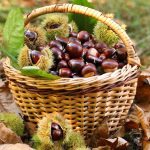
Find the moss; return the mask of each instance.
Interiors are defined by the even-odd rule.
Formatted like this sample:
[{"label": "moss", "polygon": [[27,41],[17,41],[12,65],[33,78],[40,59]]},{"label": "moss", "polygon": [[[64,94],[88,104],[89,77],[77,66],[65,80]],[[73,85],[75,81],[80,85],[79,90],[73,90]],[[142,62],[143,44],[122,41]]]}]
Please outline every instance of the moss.
[{"label": "moss", "polygon": [[0,113],[0,122],[2,122],[9,128],[13,131],[19,136],[22,136],[24,131],[24,126],[23,121],[20,117],[13,113]]},{"label": "moss", "polygon": [[116,34],[115,32],[110,29],[109,28],[108,26],[100,22],[98,22],[95,27],[93,31],[94,31],[94,35],[98,41],[101,41],[105,43],[110,46],[111,46],[117,43],[119,39],[119,38]]}]

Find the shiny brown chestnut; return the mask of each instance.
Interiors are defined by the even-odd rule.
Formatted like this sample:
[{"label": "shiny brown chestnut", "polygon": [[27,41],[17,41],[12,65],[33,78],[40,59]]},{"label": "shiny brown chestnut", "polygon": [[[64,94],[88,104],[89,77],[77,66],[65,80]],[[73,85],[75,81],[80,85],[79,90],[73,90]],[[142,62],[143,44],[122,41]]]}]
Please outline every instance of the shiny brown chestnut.
[{"label": "shiny brown chestnut", "polygon": [[107,45],[104,43],[96,43],[95,46],[95,50],[96,48],[98,52],[101,53],[102,53],[104,48],[107,48]]},{"label": "shiny brown chestnut", "polygon": [[61,127],[56,123],[52,123],[51,126],[51,136],[53,141],[58,141],[62,139],[63,137],[63,131]]},{"label": "shiny brown chestnut", "polygon": [[87,53],[88,49],[87,48],[83,48],[82,58],[83,57],[85,57]]},{"label": "shiny brown chestnut", "polygon": [[63,59],[63,54],[61,50],[56,47],[51,48],[52,51],[55,58],[55,59],[59,60]]},{"label": "shiny brown chestnut", "polygon": [[61,60],[58,64],[57,68],[58,66],[58,69],[63,68],[67,68],[68,66],[67,62],[65,60]]},{"label": "shiny brown chestnut", "polygon": [[81,42],[85,42],[89,40],[90,36],[90,34],[86,31],[80,31],[77,36],[77,39],[81,41]]},{"label": "shiny brown chestnut", "polygon": [[124,67],[126,64],[125,62],[120,62],[119,61],[118,66],[119,69]]},{"label": "shiny brown chestnut", "polygon": [[82,58],[79,58],[75,59],[71,59],[68,63],[69,66],[72,71],[78,73],[81,71],[85,64],[83,59]]},{"label": "shiny brown chestnut", "polygon": [[86,55],[86,59],[88,63],[89,62],[96,64],[99,64],[99,66],[102,62],[103,61],[99,58],[91,55]]},{"label": "shiny brown chestnut", "polygon": [[86,56],[87,55],[91,55],[92,56],[99,57],[99,53],[98,52],[95,48],[92,48],[88,49]]},{"label": "shiny brown chestnut", "polygon": [[89,64],[86,64],[83,68],[81,72],[82,76],[86,77],[90,77],[96,75],[97,73],[97,71],[95,65],[91,63],[87,63]]},{"label": "shiny brown chestnut", "polygon": [[107,59],[108,58],[109,58],[113,56],[116,52],[117,51],[113,48],[105,48],[104,47],[103,52]]},{"label": "shiny brown chestnut", "polygon": [[84,43],[83,46],[85,48],[94,48],[94,43],[92,41],[88,41]]},{"label": "shiny brown chestnut", "polygon": [[57,48],[61,50],[63,50],[63,47],[59,41],[55,40],[51,41],[49,44],[50,48],[56,47]]},{"label": "shiny brown chestnut", "polygon": [[37,34],[36,32],[33,32],[29,30],[25,30],[24,34],[26,38],[30,40],[31,41],[35,41],[36,40],[38,35]]},{"label": "shiny brown chestnut", "polygon": [[118,69],[118,62],[114,61],[116,60],[110,59],[105,59],[102,63],[102,67],[105,73],[106,72],[112,72]]},{"label": "shiny brown chestnut", "polygon": [[60,77],[64,77],[69,78],[67,77],[72,77],[72,73],[70,69],[68,68],[60,68],[59,71],[59,75]]},{"label": "shiny brown chestnut", "polygon": [[41,54],[42,56],[41,52],[35,50],[31,50],[33,51],[30,51],[30,56],[33,64],[36,64],[40,58]]},{"label": "shiny brown chestnut", "polygon": [[102,53],[101,55],[100,53],[99,59],[103,60],[102,61],[106,59],[106,56]]},{"label": "shiny brown chestnut", "polygon": [[69,40],[67,39],[69,38],[61,37],[56,37],[56,41],[60,42],[63,46],[66,46]]},{"label": "shiny brown chestnut", "polygon": [[70,43],[71,42],[81,44],[81,43],[78,39],[74,37],[70,37],[68,41]]},{"label": "shiny brown chestnut", "polygon": [[64,55],[64,59],[67,61],[71,60],[70,59],[70,57],[68,53],[65,53]]},{"label": "shiny brown chestnut", "polygon": [[69,44],[68,42],[66,49],[68,52],[70,57],[73,58],[80,58],[82,55],[83,50],[81,45],[77,43],[71,42]]},{"label": "shiny brown chestnut", "polygon": [[70,32],[69,35],[69,37],[76,37],[77,38],[78,33],[74,32]]},{"label": "shiny brown chestnut", "polygon": [[125,47],[123,48],[121,48],[117,49],[117,55],[119,60],[122,61],[126,60],[127,58],[127,52]]}]

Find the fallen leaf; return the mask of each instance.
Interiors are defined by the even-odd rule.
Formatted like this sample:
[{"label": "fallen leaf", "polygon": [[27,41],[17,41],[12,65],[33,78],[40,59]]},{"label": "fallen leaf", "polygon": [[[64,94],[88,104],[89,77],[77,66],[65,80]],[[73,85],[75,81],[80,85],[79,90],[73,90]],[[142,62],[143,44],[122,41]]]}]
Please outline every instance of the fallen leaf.
[{"label": "fallen leaf", "polygon": [[138,118],[139,118],[142,128],[148,140],[150,140],[150,128],[149,123],[146,117],[145,116],[144,112],[141,108],[136,105],[135,104],[135,109],[137,113]]},{"label": "fallen leaf", "polygon": [[143,150],[150,150],[150,141],[143,141]]},{"label": "fallen leaf", "polygon": [[9,144],[22,143],[22,141],[20,137],[10,129],[6,127],[3,123],[0,123],[0,144]]},{"label": "fallen leaf", "polygon": [[19,144],[4,144],[0,146],[0,150],[34,150],[34,149],[25,144],[21,144],[17,143]]}]

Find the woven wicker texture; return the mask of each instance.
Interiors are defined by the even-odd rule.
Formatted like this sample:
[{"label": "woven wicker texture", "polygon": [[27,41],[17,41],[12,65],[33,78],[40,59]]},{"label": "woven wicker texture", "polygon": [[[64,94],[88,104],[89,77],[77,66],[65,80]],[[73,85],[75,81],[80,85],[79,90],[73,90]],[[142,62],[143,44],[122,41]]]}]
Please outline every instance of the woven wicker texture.
[{"label": "woven wicker texture", "polygon": [[25,116],[28,116],[29,121],[36,122],[46,113],[59,112],[72,122],[73,128],[81,131],[82,134],[86,136],[91,135],[95,129],[101,122],[101,121],[107,117],[108,119],[109,131],[115,131],[120,128],[124,121],[128,113],[130,107],[133,101],[136,91],[138,71],[138,65],[140,65],[140,62],[134,50],[133,45],[131,41],[128,36],[122,28],[109,18],[106,18],[102,13],[92,9],[78,5],[66,4],[57,5],[59,4],[55,5],[48,6],[34,10],[26,17],[25,25],[29,23],[32,19],[41,15],[53,12],[69,12],[78,13],[96,18],[98,20],[106,24],[116,32],[124,43],[127,49],[128,57],[128,64],[122,68],[112,73],[107,73],[102,75],[85,78],[63,78],[53,81],[42,79],[35,78],[24,76],[17,70],[12,67],[8,59],[6,61],[4,64],[5,72],[9,80],[9,85],[14,97],[16,102],[19,106]]}]

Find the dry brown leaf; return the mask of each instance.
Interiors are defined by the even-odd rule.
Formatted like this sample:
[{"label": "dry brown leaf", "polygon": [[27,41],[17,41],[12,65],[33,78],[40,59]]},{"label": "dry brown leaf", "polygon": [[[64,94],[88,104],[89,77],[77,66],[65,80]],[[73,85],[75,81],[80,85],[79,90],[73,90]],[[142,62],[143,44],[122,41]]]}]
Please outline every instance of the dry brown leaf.
[{"label": "dry brown leaf", "polygon": [[20,137],[15,134],[17,133],[15,133],[10,129],[6,127],[3,123],[0,123],[0,144],[9,144],[22,143],[22,141]]},{"label": "dry brown leaf", "polygon": [[150,150],[150,141],[143,141],[143,150]]},{"label": "dry brown leaf", "polygon": [[25,144],[21,144],[17,143],[19,144],[5,144],[0,146],[0,150],[35,150],[33,149],[27,145]]},{"label": "dry brown leaf", "polygon": [[137,115],[140,121],[142,128],[143,129],[146,136],[149,141],[150,139],[150,128],[149,123],[146,117],[145,116],[144,112],[141,108],[136,105],[135,106],[135,110],[137,111]]},{"label": "dry brown leaf", "polygon": [[97,127],[93,133],[93,136],[91,137],[89,142],[88,142],[91,147],[95,148],[101,145],[99,145],[99,141],[102,137],[103,138],[105,139],[109,137],[109,131],[108,126],[107,119],[108,118],[104,119],[104,121]]},{"label": "dry brown leaf", "polygon": [[135,100],[136,98],[136,102],[140,102],[141,103],[145,101],[149,101],[150,103],[150,91],[149,93],[150,89],[150,68],[147,69],[143,71],[142,72],[138,80],[138,83],[136,95]]}]

